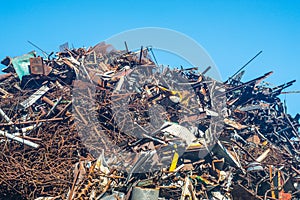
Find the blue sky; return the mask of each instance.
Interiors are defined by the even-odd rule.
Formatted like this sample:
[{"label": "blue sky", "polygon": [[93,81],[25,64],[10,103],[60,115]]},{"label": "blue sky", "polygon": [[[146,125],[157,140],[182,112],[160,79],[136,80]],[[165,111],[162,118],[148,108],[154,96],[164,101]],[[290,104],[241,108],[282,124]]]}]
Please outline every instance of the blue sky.
[{"label": "blue sky", "polygon": [[[29,52],[34,49],[26,40],[30,40],[48,52],[57,51],[60,44],[67,42],[75,47],[92,46],[113,35],[130,29],[146,27],[160,27],[172,29],[183,33],[191,37],[204,47],[217,65],[224,81],[259,51],[263,49],[263,53],[246,68],[246,73],[243,80],[246,81],[273,70],[274,74],[265,81],[278,85],[294,79],[299,81],[287,90],[300,90],[300,77],[299,73],[300,53],[300,1],[272,1],[268,0],[260,1],[180,1],[176,0],[168,1],[134,1],[130,0],[122,1],[88,1],[70,0],[60,1],[56,0],[48,1],[15,1],[1,1],[0,14],[1,35],[0,40],[0,60],[8,55],[12,57]],[[299,99],[300,94],[282,95],[282,99],[287,98],[288,112],[294,115],[300,111]],[[168,62],[176,65],[165,57],[158,57],[159,62]]]}]

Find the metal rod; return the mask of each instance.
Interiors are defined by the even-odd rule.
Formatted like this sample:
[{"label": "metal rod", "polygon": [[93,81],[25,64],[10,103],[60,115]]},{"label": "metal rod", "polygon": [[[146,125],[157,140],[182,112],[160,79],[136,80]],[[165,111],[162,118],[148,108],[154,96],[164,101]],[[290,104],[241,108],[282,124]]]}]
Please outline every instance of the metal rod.
[{"label": "metal rod", "polygon": [[230,80],[231,79],[241,71],[249,64],[258,56],[263,52],[261,51],[259,52],[245,64],[234,74],[227,80]]},{"label": "metal rod", "polygon": [[[30,43],[30,44],[38,49],[43,53],[45,57],[49,56],[49,54],[36,45],[30,41],[29,40],[26,42]],[[46,55],[45,56],[45,54],[46,54]]]},{"label": "metal rod", "polygon": [[139,64],[141,64],[143,52],[143,46],[141,46],[139,58]]},{"label": "metal rod", "polygon": [[129,54],[128,45],[127,47],[127,42],[125,40],[124,42],[127,54],[128,52]]}]

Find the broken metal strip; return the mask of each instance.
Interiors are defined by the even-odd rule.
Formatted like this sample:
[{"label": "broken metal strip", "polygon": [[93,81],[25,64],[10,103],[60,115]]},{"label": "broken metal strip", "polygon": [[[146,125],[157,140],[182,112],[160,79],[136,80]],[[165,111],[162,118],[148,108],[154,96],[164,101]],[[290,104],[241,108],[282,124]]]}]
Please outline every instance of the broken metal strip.
[{"label": "broken metal strip", "polygon": [[40,88],[33,94],[27,99],[19,104],[25,108],[25,109],[31,106],[32,105],[40,98],[48,91],[51,89],[45,85]]}]

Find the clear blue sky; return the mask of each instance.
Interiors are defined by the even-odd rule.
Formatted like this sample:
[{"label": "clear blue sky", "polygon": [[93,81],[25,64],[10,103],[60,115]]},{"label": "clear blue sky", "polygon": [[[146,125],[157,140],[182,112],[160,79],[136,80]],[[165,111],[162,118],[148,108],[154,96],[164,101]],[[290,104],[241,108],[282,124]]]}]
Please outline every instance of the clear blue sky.
[{"label": "clear blue sky", "polygon": [[[287,90],[300,90],[300,70],[299,66],[300,60],[300,1],[274,1],[269,0],[253,1],[202,1],[198,0],[192,1],[179,1],[175,0],[165,1],[134,1],[130,0],[118,1],[94,1],[70,0],[60,1],[56,0],[48,1],[1,1],[0,14],[1,35],[0,40],[0,60],[8,55],[13,57],[35,49],[26,41],[29,40],[37,44],[47,52],[58,51],[58,46],[67,41],[76,47],[91,46],[115,34],[129,29],[145,27],[160,27],[172,29],[183,33],[191,37],[204,47],[218,66],[224,81],[259,51],[264,50],[262,54],[246,68],[246,74],[243,80],[249,80],[272,70],[275,72],[267,81],[273,84],[278,85],[290,80],[297,79],[296,84]],[[294,114],[300,111],[300,106],[299,102],[300,94],[291,94],[281,97],[287,99],[288,112]]]}]

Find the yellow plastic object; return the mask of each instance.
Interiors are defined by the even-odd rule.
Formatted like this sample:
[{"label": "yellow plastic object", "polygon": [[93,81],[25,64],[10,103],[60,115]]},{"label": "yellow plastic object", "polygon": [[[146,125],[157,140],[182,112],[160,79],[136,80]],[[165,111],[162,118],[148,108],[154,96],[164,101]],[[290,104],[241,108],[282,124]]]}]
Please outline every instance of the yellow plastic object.
[{"label": "yellow plastic object", "polygon": [[167,92],[174,96],[178,95],[177,96],[181,99],[179,100],[182,100],[182,96],[180,92],[178,91],[169,90],[168,88],[162,86],[158,86],[158,88],[159,88],[163,91]]},{"label": "yellow plastic object", "polygon": [[169,169],[170,172],[174,171],[176,168],[179,156],[179,155],[176,150],[176,144],[175,146],[175,151],[173,157],[172,162]]},{"label": "yellow plastic object", "polygon": [[187,148],[188,151],[193,151],[197,150],[204,147],[203,146],[203,145],[197,142],[196,142],[189,144],[189,146]]},{"label": "yellow plastic object", "polygon": [[192,175],[191,177],[192,179],[196,179],[207,185],[216,185],[214,183],[207,179],[201,176],[196,175]]}]

